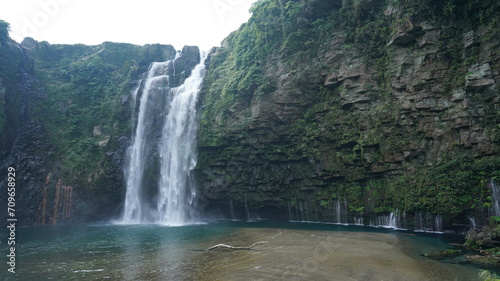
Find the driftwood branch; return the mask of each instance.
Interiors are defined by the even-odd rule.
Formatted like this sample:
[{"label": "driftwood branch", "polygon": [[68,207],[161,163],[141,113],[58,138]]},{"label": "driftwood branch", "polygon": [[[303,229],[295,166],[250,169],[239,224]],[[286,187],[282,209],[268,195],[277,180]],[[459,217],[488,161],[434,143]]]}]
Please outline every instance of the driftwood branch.
[{"label": "driftwood branch", "polygon": [[253,243],[251,246],[245,247],[236,247],[224,244],[218,244],[213,246],[206,249],[204,250],[207,251],[212,250],[218,248],[227,248],[233,250],[250,250],[255,246],[259,244],[264,244],[269,242],[266,241],[261,241]]}]

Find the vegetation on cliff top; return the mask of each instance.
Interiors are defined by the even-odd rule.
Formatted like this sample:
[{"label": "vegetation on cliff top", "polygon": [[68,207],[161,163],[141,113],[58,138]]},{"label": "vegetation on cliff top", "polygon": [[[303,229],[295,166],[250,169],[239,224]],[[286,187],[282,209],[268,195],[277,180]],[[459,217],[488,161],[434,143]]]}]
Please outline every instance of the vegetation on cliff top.
[{"label": "vegetation on cliff top", "polygon": [[0,19],[0,42],[4,42],[8,39],[8,35],[10,28],[10,24],[6,22],[5,21]]},{"label": "vegetation on cliff top", "polygon": [[145,71],[151,61],[164,60],[175,55],[174,47],[155,45],[141,47],[129,44],[113,43],[107,42],[96,46],[74,45],[53,45],[43,42],[32,45],[30,51],[34,59],[35,69],[43,92],[33,108],[34,118],[40,121],[49,133],[50,141],[57,150],[56,155],[50,156],[60,163],[60,175],[69,183],[74,184],[81,182],[95,186],[94,179],[101,178],[107,164],[105,152],[111,151],[118,146],[118,137],[129,134],[131,130],[131,106],[128,102],[132,88],[131,79],[138,79],[141,71]]}]

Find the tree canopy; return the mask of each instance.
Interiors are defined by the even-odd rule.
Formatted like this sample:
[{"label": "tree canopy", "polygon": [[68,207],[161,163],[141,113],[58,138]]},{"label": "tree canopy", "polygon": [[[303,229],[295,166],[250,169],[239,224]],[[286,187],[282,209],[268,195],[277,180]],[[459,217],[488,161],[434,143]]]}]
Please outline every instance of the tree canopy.
[{"label": "tree canopy", "polygon": [[10,25],[9,23],[5,21],[0,19],[0,40],[5,40],[8,36],[8,35],[10,29]]}]

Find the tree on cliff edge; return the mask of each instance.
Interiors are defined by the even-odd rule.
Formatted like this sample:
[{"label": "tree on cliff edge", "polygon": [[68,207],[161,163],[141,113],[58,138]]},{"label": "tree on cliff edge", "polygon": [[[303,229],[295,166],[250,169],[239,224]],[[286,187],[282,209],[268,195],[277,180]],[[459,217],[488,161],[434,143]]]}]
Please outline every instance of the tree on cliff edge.
[{"label": "tree on cliff edge", "polygon": [[0,41],[5,41],[8,37],[9,32],[10,28],[10,24],[9,23],[5,21],[0,19]]}]

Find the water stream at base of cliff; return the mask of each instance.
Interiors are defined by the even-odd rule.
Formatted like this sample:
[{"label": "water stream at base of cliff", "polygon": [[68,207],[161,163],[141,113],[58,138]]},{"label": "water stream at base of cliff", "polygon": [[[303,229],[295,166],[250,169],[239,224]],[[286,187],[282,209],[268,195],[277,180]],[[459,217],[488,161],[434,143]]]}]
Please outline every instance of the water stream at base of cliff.
[{"label": "water stream at base of cliff", "polygon": [[[196,105],[205,70],[204,61],[207,55],[201,51],[199,62],[181,86],[171,87],[171,79],[175,72],[175,63],[183,54],[179,54],[172,60],[164,62],[155,62],[151,64],[147,73],[133,92],[134,102],[139,102],[136,128],[132,143],[127,154],[128,158],[125,174],[127,187],[123,217],[120,223],[126,224],[155,223],[176,226],[192,223],[195,218],[192,206],[196,193],[192,180],[191,171],[195,167],[197,158],[196,151],[197,119]],[[158,186],[156,190],[151,191],[151,181],[156,181]],[[162,131],[160,136],[155,135],[157,131]],[[164,123],[160,127],[157,123]]]},{"label": "water stream at base of cliff", "polygon": [[[413,234],[409,232],[354,226],[276,222],[224,222],[171,227],[158,224],[136,225],[79,225],[32,227],[18,229],[16,261],[16,274],[1,273],[5,280],[214,280],[410,280],[477,280],[479,269],[467,263],[461,257],[440,261],[424,258],[422,254],[431,251],[452,248],[448,243],[450,238],[459,239],[464,237],[429,234]],[[253,251],[237,251],[220,249],[204,251],[208,247],[221,243],[237,246],[248,246],[258,241],[269,242],[255,246]],[[8,234],[5,230],[1,230],[0,237],[4,242]],[[6,245],[1,244],[1,252],[7,252]]]}]

